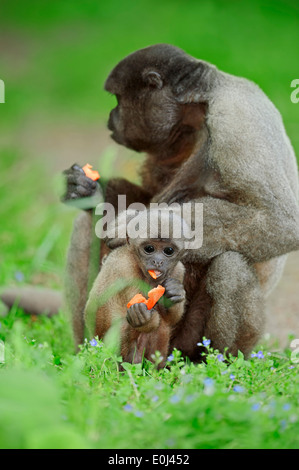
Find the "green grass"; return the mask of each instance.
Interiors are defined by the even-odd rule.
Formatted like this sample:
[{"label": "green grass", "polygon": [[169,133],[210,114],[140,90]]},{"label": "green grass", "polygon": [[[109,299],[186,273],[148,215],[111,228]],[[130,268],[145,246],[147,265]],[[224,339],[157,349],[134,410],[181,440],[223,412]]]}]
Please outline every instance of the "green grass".
[{"label": "green grass", "polygon": [[[59,145],[47,147],[47,130],[55,126],[63,132],[71,122],[78,134],[86,135],[89,127],[101,129],[115,100],[102,90],[105,77],[120,58],[136,49],[160,42],[175,44],[195,56],[216,64],[222,70],[252,79],[261,86],[281,112],[295,150],[299,153],[298,114],[299,105],[290,102],[290,82],[298,76],[297,44],[299,35],[297,2],[289,0],[239,2],[223,0],[215,1],[143,0],[128,2],[117,0],[102,2],[71,0],[42,2],[2,1],[0,23],[0,77],[6,84],[6,103],[0,105],[0,222],[0,286],[25,283],[36,284],[63,289],[65,257],[75,212],[59,203],[63,184],[58,172],[66,166]],[[272,345],[264,345],[264,358],[255,357],[245,362],[241,356],[226,363],[218,361],[216,353],[210,351],[205,365],[184,364],[176,351],[174,359],[165,370],[157,371],[154,365],[126,366],[124,373],[118,370],[119,359],[111,347],[86,343],[79,354],[75,356],[69,322],[63,312],[52,318],[31,318],[15,308],[8,315],[1,318],[0,336],[5,348],[5,362],[0,367],[0,448],[7,448],[221,448],[295,448],[299,446],[298,397],[298,367],[290,361],[290,351],[272,353]],[[121,158],[113,147],[92,156],[102,176],[108,177],[117,173],[135,179],[136,158],[131,154]],[[82,156],[82,164],[91,158],[88,152]]]},{"label": "green grass", "polygon": [[[197,365],[183,362],[178,351],[174,351],[172,360],[166,369],[158,371],[155,365],[146,361],[143,365],[122,364],[125,371],[119,372],[120,360],[112,348],[98,341],[95,347],[86,341],[79,354],[73,355],[71,335],[68,322],[62,314],[52,318],[31,319],[13,310],[1,323],[1,337],[5,342],[5,363],[1,368],[0,407],[0,447],[9,448],[98,448],[121,449],[136,448],[140,449],[275,448],[298,448],[299,442],[298,397],[299,375],[290,360],[289,353],[268,353],[264,349],[262,356],[245,361],[241,354],[224,362],[219,354],[207,348],[206,363]],[[156,363],[160,360],[157,354]]]}]

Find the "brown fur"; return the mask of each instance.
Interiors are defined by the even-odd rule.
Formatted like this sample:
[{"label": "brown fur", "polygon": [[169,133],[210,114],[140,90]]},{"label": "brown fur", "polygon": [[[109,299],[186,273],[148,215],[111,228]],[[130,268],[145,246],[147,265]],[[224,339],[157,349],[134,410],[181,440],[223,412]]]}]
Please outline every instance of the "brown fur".
[{"label": "brown fur", "polygon": [[[112,251],[105,261],[100,272],[93,285],[85,310],[85,320],[91,336],[98,336],[99,340],[103,338],[115,320],[122,318],[120,345],[120,352],[124,362],[141,362],[142,356],[150,360],[156,350],[160,351],[163,358],[160,366],[164,365],[168,354],[171,334],[174,326],[180,319],[184,311],[184,302],[176,304],[167,309],[161,305],[156,304],[150,321],[144,326],[135,329],[126,321],[127,304],[134,295],[141,293],[147,298],[147,291],[139,288],[136,282],[142,280],[148,283],[148,279],[143,276],[135,257],[127,246],[123,246]],[[119,292],[108,296],[107,300],[102,304],[103,296],[109,287],[113,286],[118,278],[129,284]],[[184,272],[183,266],[179,261],[171,273],[171,277],[183,282]],[[158,280],[152,280],[148,286],[148,290],[158,285]]]},{"label": "brown fur", "polygon": [[106,194],[108,202],[117,203],[117,194],[127,194],[130,200],[147,204],[151,202],[166,203],[195,201],[203,204],[203,246],[196,250],[187,250],[183,260],[186,270],[184,283],[187,297],[184,315],[172,333],[170,347],[176,346],[187,356],[195,360],[200,359],[197,343],[204,336],[209,338],[213,347],[236,354],[240,350],[247,356],[262,334],[264,319],[264,300],[280,277],[286,253],[299,249],[298,172],[294,153],[285,131],[279,112],[261,90],[250,81],[221,72],[213,65],[191,57],[176,47],[161,44],[135,52],[124,59],[112,70],[105,84],[105,90],[117,95],[118,105],[110,114],[108,126],[115,141],[134,150],[148,153],[141,171],[142,183],[140,188],[124,180],[110,181]]}]

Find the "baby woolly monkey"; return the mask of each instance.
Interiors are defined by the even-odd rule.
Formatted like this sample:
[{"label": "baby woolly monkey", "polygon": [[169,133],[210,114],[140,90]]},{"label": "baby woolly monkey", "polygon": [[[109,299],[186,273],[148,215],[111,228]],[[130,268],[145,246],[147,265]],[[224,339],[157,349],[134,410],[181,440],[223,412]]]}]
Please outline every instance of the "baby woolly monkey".
[{"label": "baby woolly monkey", "polygon": [[[91,336],[98,336],[101,340],[105,335],[115,320],[122,319],[120,334],[120,352],[124,362],[140,363],[143,356],[149,360],[156,351],[160,351],[163,358],[158,367],[163,367],[168,354],[172,328],[183,317],[185,302],[185,291],[183,285],[184,267],[180,260],[183,256],[186,240],[189,228],[184,220],[178,215],[170,211],[161,210],[143,210],[136,215],[136,211],[124,211],[117,220],[118,228],[125,222],[127,229],[127,235],[126,244],[113,250],[106,259],[92,287],[85,310],[85,320]],[[128,303],[138,292],[147,297],[148,291],[161,284],[165,289],[164,298],[152,308],[148,309],[145,303],[136,303],[127,308]],[[179,238],[173,238],[175,228],[177,234],[178,227],[182,228],[184,235]],[[118,283],[122,283],[119,290],[113,293],[113,287]],[[164,237],[166,228],[168,232]]]}]

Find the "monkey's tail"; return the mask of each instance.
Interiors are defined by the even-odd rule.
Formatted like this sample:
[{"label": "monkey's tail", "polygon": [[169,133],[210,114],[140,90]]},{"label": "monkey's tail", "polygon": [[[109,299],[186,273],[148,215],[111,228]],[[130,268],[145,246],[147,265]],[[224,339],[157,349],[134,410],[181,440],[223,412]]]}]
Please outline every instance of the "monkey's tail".
[{"label": "monkey's tail", "polygon": [[2,301],[9,309],[15,305],[23,309],[25,313],[36,315],[44,314],[48,316],[52,316],[58,313],[63,303],[63,296],[61,292],[46,288],[43,288],[28,286],[16,287],[6,288],[0,292],[0,298]]}]

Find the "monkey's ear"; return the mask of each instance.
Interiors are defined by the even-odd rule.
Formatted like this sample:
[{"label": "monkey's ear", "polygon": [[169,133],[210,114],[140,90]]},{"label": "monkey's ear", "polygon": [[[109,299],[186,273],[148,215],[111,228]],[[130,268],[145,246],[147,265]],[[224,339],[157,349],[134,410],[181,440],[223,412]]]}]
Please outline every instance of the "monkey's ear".
[{"label": "monkey's ear", "polygon": [[146,70],[142,73],[142,77],[145,83],[149,86],[153,88],[162,89],[163,87],[163,81],[161,75],[157,72],[150,70]]},{"label": "monkey's ear", "polygon": [[176,100],[181,104],[200,103],[204,103],[209,101],[209,93],[215,81],[215,77],[217,70],[215,67],[205,62],[195,60],[186,65],[185,65],[181,72],[174,78],[172,85],[172,91]]}]

